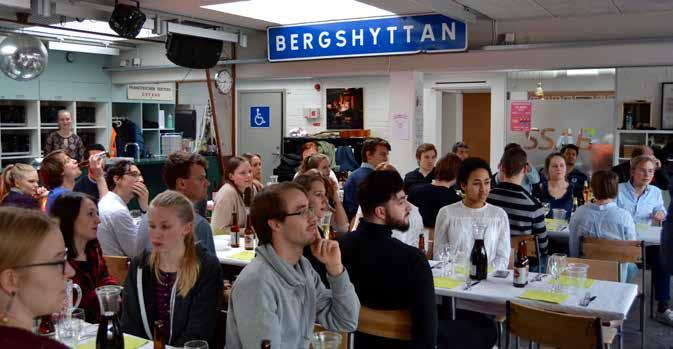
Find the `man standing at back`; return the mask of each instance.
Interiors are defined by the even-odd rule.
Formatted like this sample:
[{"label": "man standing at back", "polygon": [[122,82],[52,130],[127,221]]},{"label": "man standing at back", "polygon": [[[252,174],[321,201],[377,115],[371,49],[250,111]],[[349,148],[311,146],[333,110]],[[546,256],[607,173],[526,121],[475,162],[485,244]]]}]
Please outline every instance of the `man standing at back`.
[{"label": "man standing at back", "polygon": [[366,140],[363,145],[362,152],[362,162],[361,167],[351,173],[344,185],[344,200],[343,205],[350,222],[356,214],[358,209],[358,187],[369,174],[373,172],[377,165],[388,161],[388,155],[391,149],[390,145],[386,140],[379,138],[372,138]]},{"label": "man standing at back", "polygon": [[[177,151],[169,155],[164,166],[163,179],[169,190],[174,190],[183,194],[191,201],[193,205],[207,198],[209,182],[206,176],[207,162],[202,156],[196,153],[190,153],[183,151]],[[195,242],[202,244],[211,255],[216,256],[212,231],[209,223],[204,217],[195,212],[194,226]],[[149,239],[147,219],[142,219],[138,232],[137,244],[138,254],[145,250],[152,251],[152,245]]]},{"label": "man standing at back", "polygon": [[344,235],[339,241],[343,252],[342,259],[350,275],[362,305],[375,309],[406,310],[410,312],[412,324],[412,338],[410,342],[392,340],[356,333],[355,342],[356,347],[373,349],[378,348],[392,349],[397,348],[435,348],[437,341],[437,314],[433,278],[427,259],[421,250],[403,243],[392,237],[392,228],[404,231],[409,227],[409,219],[410,205],[403,190],[403,181],[396,171],[375,171],[368,175],[360,187],[359,202],[363,212],[363,218],[354,232]]},{"label": "man standing at back", "polygon": [[512,147],[503,154],[499,165],[500,179],[497,185],[490,191],[487,202],[495,206],[501,207],[508,214],[511,236],[530,235],[537,235],[541,260],[542,267],[546,260],[548,241],[542,205],[526,190],[522,186],[523,179],[528,169],[527,153],[519,147]]},{"label": "man standing at back", "polygon": [[[256,196],[251,206],[252,223],[259,240],[255,259],[245,267],[235,282],[229,302],[226,333],[226,349],[259,348],[262,340],[270,340],[272,349],[308,349],[313,332],[313,326],[317,322],[329,330],[352,332],[357,326],[360,304],[348,274],[342,264],[338,242],[319,238],[317,219],[310,206],[306,191],[296,183],[284,182],[268,187]],[[310,245],[312,253],[318,261],[324,264],[331,290],[326,289],[310,262],[302,255],[304,247]]]}]

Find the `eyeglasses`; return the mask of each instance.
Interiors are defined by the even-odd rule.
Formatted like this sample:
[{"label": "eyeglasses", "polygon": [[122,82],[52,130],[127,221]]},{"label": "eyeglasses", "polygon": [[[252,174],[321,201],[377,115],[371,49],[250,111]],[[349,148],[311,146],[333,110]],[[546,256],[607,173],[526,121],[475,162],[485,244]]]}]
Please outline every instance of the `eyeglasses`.
[{"label": "eyeglasses", "polygon": [[141,173],[140,172],[130,171],[128,172],[126,172],[123,174],[131,176],[135,178],[137,178],[141,177]]},{"label": "eyeglasses", "polygon": [[55,266],[60,265],[61,267],[61,273],[65,275],[66,264],[68,263],[67,260],[67,249],[66,247],[64,255],[63,260],[60,261],[46,262],[29,264],[15,267],[14,269],[28,268],[32,267],[47,266]]},{"label": "eyeglasses", "polygon": [[283,218],[291,216],[301,216],[304,218],[310,218],[310,216],[316,216],[313,210],[313,207],[307,207],[299,211],[292,213],[285,213],[283,217]]}]

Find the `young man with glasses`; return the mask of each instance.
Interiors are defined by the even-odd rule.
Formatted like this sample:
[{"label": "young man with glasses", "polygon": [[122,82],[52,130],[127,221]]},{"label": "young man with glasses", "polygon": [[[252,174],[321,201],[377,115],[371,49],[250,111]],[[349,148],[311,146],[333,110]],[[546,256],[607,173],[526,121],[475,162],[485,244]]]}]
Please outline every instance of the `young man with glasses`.
[{"label": "young man with glasses", "polygon": [[430,267],[423,252],[392,237],[392,229],[406,231],[409,226],[410,205],[403,190],[403,181],[397,171],[374,171],[365,178],[359,189],[359,203],[363,212],[363,218],[354,232],[344,235],[339,241],[343,253],[342,260],[351,277],[358,296],[362,304],[375,309],[402,310],[409,310],[412,322],[412,338],[410,342],[385,339],[355,332],[355,347],[370,348],[435,348],[437,341],[437,314],[433,279]]},{"label": "young man with glasses", "polygon": [[136,239],[138,232],[138,226],[131,215],[127,205],[132,198],[136,198],[143,214],[147,211],[149,194],[140,171],[136,165],[129,161],[121,161],[108,169],[106,175],[106,181],[110,191],[102,197],[98,204],[100,223],[98,230],[98,238],[104,255],[124,256],[133,257],[137,254]]},{"label": "young man with glasses", "polygon": [[[252,223],[259,240],[255,259],[245,267],[235,282],[229,302],[226,335],[227,349],[258,348],[263,340],[270,340],[274,348],[285,349],[309,348],[315,322],[330,330],[350,332],[356,329],[360,305],[348,275],[341,262],[341,253],[337,242],[320,238],[315,214],[310,206],[305,189],[295,183],[285,182],[268,187],[256,196],[251,206]],[[325,265],[331,290],[327,290],[308,260],[302,256],[304,247],[310,245],[315,258]]]}]

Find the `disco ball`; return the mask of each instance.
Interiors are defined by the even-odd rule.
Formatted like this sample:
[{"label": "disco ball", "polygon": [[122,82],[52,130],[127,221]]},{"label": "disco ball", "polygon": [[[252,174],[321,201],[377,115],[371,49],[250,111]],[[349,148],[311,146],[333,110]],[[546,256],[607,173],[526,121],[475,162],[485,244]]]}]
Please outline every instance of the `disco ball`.
[{"label": "disco ball", "polygon": [[0,44],[0,70],[11,79],[22,81],[32,80],[42,74],[47,65],[48,59],[48,53],[44,44],[36,37],[25,34],[16,34],[5,38]]}]

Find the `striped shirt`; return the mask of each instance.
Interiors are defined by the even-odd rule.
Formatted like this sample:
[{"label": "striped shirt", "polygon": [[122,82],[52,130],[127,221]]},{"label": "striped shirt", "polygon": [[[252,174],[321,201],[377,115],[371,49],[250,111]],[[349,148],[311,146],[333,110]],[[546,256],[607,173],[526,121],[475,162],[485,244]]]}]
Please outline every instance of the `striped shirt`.
[{"label": "striped shirt", "polygon": [[495,206],[501,207],[508,214],[510,228],[510,232],[512,236],[533,234],[537,236],[541,255],[547,255],[548,243],[546,228],[544,218],[544,211],[541,204],[528,193],[522,186],[507,182],[501,182],[491,189],[487,202]]}]

